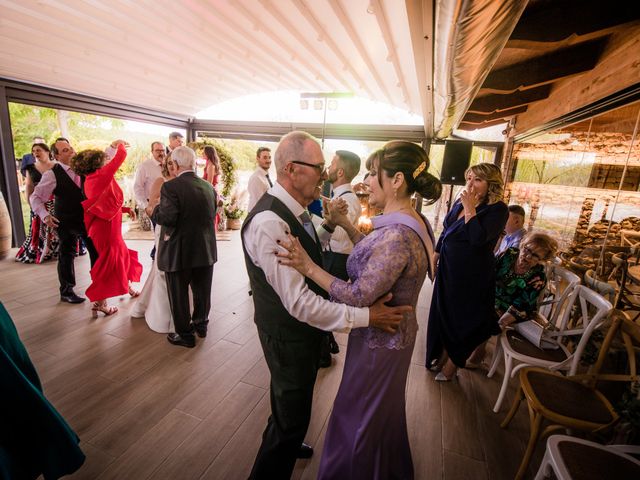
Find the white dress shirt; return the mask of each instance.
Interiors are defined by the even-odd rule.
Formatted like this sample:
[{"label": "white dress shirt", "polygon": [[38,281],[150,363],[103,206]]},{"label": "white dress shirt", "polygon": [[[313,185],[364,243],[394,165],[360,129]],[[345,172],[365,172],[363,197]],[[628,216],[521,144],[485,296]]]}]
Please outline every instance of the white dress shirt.
[{"label": "white dress shirt", "polygon": [[[268,282],[278,295],[283,305],[290,315],[300,321],[323,330],[346,332],[353,328],[367,327],[369,323],[369,309],[355,307],[328,301],[309,289],[303,276],[293,268],[279,264],[274,252],[278,248],[277,240],[288,240],[285,231],[289,230],[288,224],[273,211],[264,211],[255,215],[245,230],[243,238],[246,251],[256,266],[262,269]],[[277,198],[298,218],[306,210],[277,182],[267,192]]]},{"label": "white dress shirt", "polygon": [[260,167],[258,167],[254,172],[249,179],[248,184],[249,201],[248,206],[248,211],[251,211],[261,197],[270,187],[269,182],[267,178],[268,172]]},{"label": "white dress shirt", "polygon": [[135,177],[134,186],[134,193],[137,205],[142,209],[146,208],[148,201],[151,188],[156,179],[162,177],[162,169],[160,164],[153,158],[149,158],[138,166]]},{"label": "white dress shirt", "polygon": [[[30,198],[31,209],[43,220],[50,214],[46,208],[45,203],[50,200],[51,196],[57,185],[55,174],[52,168],[43,173],[40,181],[36,186]],[[69,166],[59,162],[56,162],[62,167],[76,185],[80,187],[81,185],[81,178]]]},{"label": "white dress shirt", "polygon": [[[353,191],[351,184],[345,184],[337,187],[333,191],[333,199],[340,198],[346,202],[348,207],[347,216],[352,224],[357,227],[358,220],[361,215],[361,205],[359,199]],[[336,226],[335,230],[330,239],[325,249],[336,253],[345,254],[350,254],[353,248],[353,244],[347,233],[342,227]],[[322,228],[317,231],[319,235],[324,228]]]}]

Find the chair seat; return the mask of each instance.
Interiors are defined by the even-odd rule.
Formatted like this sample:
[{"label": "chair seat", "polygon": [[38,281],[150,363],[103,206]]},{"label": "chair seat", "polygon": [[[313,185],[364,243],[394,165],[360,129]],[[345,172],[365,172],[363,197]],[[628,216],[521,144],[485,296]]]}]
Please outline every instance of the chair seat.
[{"label": "chair seat", "polygon": [[[605,425],[611,423],[614,419],[608,407],[593,389],[553,373],[537,370],[523,370],[521,375],[525,375],[532,390],[529,394],[537,398],[538,402],[551,412],[567,417],[588,422]],[[523,389],[526,386],[523,381]]]},{"label": "chair seat", "polygon": [[625,479],[640,478],[640,466],[619,455],[614,452],[600,448],[571,441],[560,441],[558,444],[558,449],[566,468],[570,474],[572,478],[584,480],[611,478]]},{"label": "chair seat", "polygon": [[567,354],[560,348],[554,350],[548,349],[541,349],[537,347],[520,334],[514,330],[510,330],[505,333],[510,347],[516,353],[541,360],[556,363],[560,363],[567,359]]}]

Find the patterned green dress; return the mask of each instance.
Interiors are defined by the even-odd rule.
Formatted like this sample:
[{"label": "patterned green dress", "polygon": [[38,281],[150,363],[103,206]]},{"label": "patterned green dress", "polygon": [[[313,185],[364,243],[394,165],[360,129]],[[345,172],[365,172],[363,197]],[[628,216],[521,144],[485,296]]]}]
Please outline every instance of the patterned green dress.
[{"label": "patterned green dress", "polygon": [[546,277],[543,264],[539,264],[521,275],[515,274],[515,265],[520,251],[516,248],[509,248],[498,257],[495,299],[495,307],[497,314],[501,317],[506,311],[514,316],[518,322],[530,319],[537,309],[537,300],[546,283]]}]

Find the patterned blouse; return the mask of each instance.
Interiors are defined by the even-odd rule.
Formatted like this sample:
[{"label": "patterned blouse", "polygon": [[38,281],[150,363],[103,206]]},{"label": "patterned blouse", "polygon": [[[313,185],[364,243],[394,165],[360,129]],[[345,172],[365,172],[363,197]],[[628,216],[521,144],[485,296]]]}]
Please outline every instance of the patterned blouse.
[{"label": "patterned blouse", "polygon": [[495,309],[500,317],[506,312],[514,316],[518,322],[529,319],[537,310],[537,300],[546,283],[546,277],[543,264],[538,264],[523,274],[519,275],[515,273],[515,265],[520,251],[516,248],[509,248],[497,258],[497,267],[495,301]]}]

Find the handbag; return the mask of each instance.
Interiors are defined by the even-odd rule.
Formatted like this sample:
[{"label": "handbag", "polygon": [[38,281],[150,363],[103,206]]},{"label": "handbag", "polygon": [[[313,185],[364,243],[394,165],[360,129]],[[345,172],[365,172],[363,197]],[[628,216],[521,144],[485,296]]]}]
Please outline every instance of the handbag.
[{"label": "handbag", "polygon": [[523,337],[538,348],[543,349],[555,350],[559,348],[559,345],[550,337],[546,335],[547,327],[534,319],[515,324],[514,329]]}]

